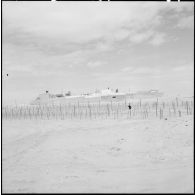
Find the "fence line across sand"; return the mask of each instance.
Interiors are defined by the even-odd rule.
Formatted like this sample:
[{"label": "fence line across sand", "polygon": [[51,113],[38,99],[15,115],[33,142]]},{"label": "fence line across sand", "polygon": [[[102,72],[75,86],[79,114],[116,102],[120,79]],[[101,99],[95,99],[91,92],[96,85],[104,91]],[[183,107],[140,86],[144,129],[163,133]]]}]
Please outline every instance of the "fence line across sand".
[{"label": "fence line across sand", "polygon": [[2,111],[2,115],[3,119],[8,120],[13,120],[28,119],[32,120],[45,119],[50,120],[55,119],[59,119],[63,120],[68,119],[123,119],[143,119],[156,118],[163,119],[171,117],[180,117],[186,115],[193,115],[194,111],[194,100],[180,100],[176,98],[168,101],[160,101],[157,99],[154,101],[144,101],[130,102],[132,109],[129,111],[127,102],[104,102],[90,103],[90,102],[82,104],[80,102],[74,103],[69,103],[62,105],[48,105],[26,106],[3,106]]}]

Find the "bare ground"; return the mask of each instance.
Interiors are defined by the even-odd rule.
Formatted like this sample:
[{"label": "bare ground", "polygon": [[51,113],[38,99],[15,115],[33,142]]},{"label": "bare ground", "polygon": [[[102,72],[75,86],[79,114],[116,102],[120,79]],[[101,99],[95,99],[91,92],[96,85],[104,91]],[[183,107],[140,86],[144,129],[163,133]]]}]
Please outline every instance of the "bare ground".
[{"label": "bare ground", "polygon": [[194,192],[193,179],[193,119],[191,115],[187,117],[175,118],[164,120],[109,120],[50,120],[23,120],[3,121],[3,132],[2,130],[3,142],[2,148],[3,156],[3,182],[3,193],[17,193],[67,193],[71,192],[88,193],[149,193],[173,193]]}]

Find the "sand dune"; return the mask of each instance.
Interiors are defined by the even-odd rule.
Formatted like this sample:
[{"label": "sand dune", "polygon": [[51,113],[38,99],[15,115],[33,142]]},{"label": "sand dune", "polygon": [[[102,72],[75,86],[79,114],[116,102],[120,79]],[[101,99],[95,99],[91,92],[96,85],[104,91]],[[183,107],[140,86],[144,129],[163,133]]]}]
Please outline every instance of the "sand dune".
[{"label": "sand dune", "polygon": [[68,121],[56,120],[51,121],[43,120],[34,121],[30,120],[22,121],[18,120],[10,121],[3,121],[3,192],[32,192],[36,193],[41,192],[49,193],[88,192],[125,192],[129,193],[138,192],[142,193],[157,192],[193,192],[193,119],[191,115],[186,117],[176,118],[165,120],[109,120]]}]

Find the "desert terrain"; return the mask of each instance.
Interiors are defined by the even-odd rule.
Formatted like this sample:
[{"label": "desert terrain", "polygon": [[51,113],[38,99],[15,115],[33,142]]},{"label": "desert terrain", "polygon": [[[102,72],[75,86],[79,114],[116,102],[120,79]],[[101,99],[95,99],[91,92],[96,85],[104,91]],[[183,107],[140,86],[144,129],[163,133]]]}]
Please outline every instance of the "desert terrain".
[{"label": "desert terrain", "polygon": [[3,120],[2,144],[3,160],[2,158],[3,183],[2,188],[4,193],[92,193],[154,193],[192,193],[194,189],[193,182],[193,120],[193,115],[161,119],[148,119],[138,120],[128,119],[104,120],[100,119],[84,120],[75,119],[59,120]]}]

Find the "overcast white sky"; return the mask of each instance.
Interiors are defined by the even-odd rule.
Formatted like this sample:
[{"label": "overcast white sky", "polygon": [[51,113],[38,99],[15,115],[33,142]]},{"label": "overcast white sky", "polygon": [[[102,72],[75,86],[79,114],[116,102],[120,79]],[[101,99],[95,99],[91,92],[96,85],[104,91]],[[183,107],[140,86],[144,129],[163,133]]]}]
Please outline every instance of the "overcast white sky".
[{"label": "overcast white sky", "polygon": [[[158,89],[162,91],[166,94],[174,95],[181,94],[188,96],[193,94],[194,64],[194,2],[188,2],[173,3],[161,2],[63,2],[4,2],[2,12],[3,32],[3,98],[4,104],[17,102],[18,104],[22,102],[27,103],[46,90],[48,90],[52,93],[60,93],[70,90],[75,94],[83,92],[92,92],[96,89],[100,89],[108,87],[117,88],[121,91],[132,91],[152,89]],[[9,76],[5,76],[8,72]]]}]

